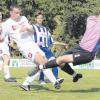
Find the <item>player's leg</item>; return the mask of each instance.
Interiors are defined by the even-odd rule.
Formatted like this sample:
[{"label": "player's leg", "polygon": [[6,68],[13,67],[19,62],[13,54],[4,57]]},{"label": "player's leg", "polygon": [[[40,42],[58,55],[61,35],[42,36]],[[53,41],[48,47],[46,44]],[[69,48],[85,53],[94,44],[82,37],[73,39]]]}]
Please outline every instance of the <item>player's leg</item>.
[{"label": "player's leg", "polygon": [[61,70],[70,75],[73,77],[73,82],[77,82],[81,77],[82,79],[82,74],[75,72],[68,63],[65,63],[61,68]]},{"label": "player's leg", "polygon": [[[49,67],[49,68],[58,66],[62,64],[63,63],[67,61],[69,62],[70,61],[70,62],[73,61],[73,56],[72,55],[68,55],[66,59],[66,55],[62,56],[61,56],[56,59],[52,60],[45,64],[44,68]],[[78,79],[82,78],[82,74],[79,74],[74,71],[69,65],[69,64],[66,63],[65,66],[61,67],[62,70],[67,73],[73,76],[73,82],[77,82],[78,80]],[[70,58],[71,60],[69,60]],[[57,62],[58,62],[58,63],[57,64]],[[59,64],[59,65],[58,65],[58,64]]]},{"label": "player's leg", "polygon": [[[43,70],[44,73],[46,76],[54,84],[55,88],[59,89],[60,88],[60,84],[64,81],[64,79],[59,79],[58,81],[50,69],[47,69],[47,70]],[[48,62],[48,59],[47,59],[48,58],[46,54],[46,58],[45,55],[43,55],[45,53],[39,49],[38,51],[39,51],[40,54],[42,54],[40,56],[42,55],[43,60],[45,60],[44,64]],[[40,62],[38,63],[39,65],[43,63],[40,63]],[[38,59],[35,59],[38,60]],[[57,84],[55,85],[55,84]],[[44,57],[43,56],[44,56]],[[50,57],[50,56],[49,56]]]},{"label": "player's leg", "polygon": [[[29,91],[30,89],[30,84],[39,76],[40,72],[39,70],[38,73],[35,67],[28,75],[25,80],[20,87],[26,91]],[[35,73],[35,71],[36,71],[36,72]]]},{"label": "player's leg", "polygon": [[[73,82],[77,82],[78,80],[78,79],[82,78],[82,74],[75,72],[75,69],[74,71],[68,63],[67,63],[63,64],[63,66],[61,68],[61,70],[70,75],[73,77]],[[79,46],[75,46],[75,47],[68,50],[64,52],[64,55],[76,53],[74,52],[77,52],[77,48],[78,50]]]},{"label": "player's leg", "polygon": [[[32,53],[30,54],[31,56],[29,56],[29,54],[28,54],[27,59],[28,57],[28,56],[31,61],[34,61],[37,65],[44,64],[48,61],[43,57],[44,56],[44,53],[40,49],[38,50],[38,48],[36,50],[38,51],[34,52],[34,50],[32,50]],[[28,87],[29,85],[28,84],[30,84],[33,80],[34,75],[36,75],[39,72],[35,69],[36,71],[33,71],[34,74],[32,76],[28,76],[27,79],[25,81],[22,86],[20,87],[23,88],[24,90],[26,90],[26,91],[30,89]],[[26,89],[27,86],[27,89]],[[25,82],[27,82],[25,83]],[[29,52],[29,51],[28,51]],[[27,52],[26,53],[27,53]],[[47,73],[48,74],[48,73]],[[24,84],[25,83],[25,84]],[[26,84],[27,83],[27,84]]]},{"label": "player's leg", "polygon": [[56,78],[57,80],[58,78],[58,67],[54,67],[53,69],[52,67],[52,71],[54,75]]},{"label": "player's leg", "polygon": [[[63,78],[59,78],[58,75],[58,66],[53,68],[52,67],[52,72],[56,79],[61,83],[65,80]],[[46,54],[47,59],[48,57],[48,61],[55,59],[54,55],[51,51],[47,49]]]},{"label": "player's leg", "polygon": [[[45,54],[46,58],[49,60],[54,59],[53,54],[49,49],[45,47],[41,47],[41,49]],[[53,68],[52,73],[53,71],[53,75],[57,78],[58,78],[58,69],[57,68]],[[43,74],[44,73],[41,73],[40,78],[40,79],[44,81]]]},{"label": "player's leg", "polygon": [[[40,49],[38,50],[40,52],[36,53],[36,55],[35,55],[35,62],[38,63],[38,65],[47,63],[49,61],[44,57],[45,56],[44,53]],[[54,76],[51,70],[50,69],[47,69],[47,70],[43,70],[44,73],[46,76],[54,84],[55,88],[60,88],[59,82],[57,83],[57,81],[56,78]],[[55,86],[56,83],[56,86]],[[64,82],[62,81],[62,82]],[[42,55],[42,56],[41,56]],[[39,58],[40,58],[40,59]],[[38,59],[39,59],[39,60]]]},{"label": "player's leg", "polygon": [[[36,66],[33,71],[31,71],[31,73],[26,77],[25,81],[23,83],[20,87],[26,91],[30,90],[30,84],[36,79],[40,72],[38,70]],[[50,81],[54,84],[55,88],[60,88],[59,82],[56,79],[53,75],[52,71],[49,70],[49,69],[46,69],[43,71],[48,78],[49,78]],[[38,56],[39,57],[39,56]],[[37,58],[37,57],[36,58]],[[37,59],[36,59],[37,60]],[[40,61],[40,60],[39,61]],[[38,61],[37,61],[38,62]],[[57,82],[58,82],[58,83]]]},{"label": "player's leg", "polygon": [[60,80],[56,79],[56,78],[52,72],[51,69],[43,69],[43,72],[45,75],[50,81],[51,82],[52,82],[55,88],[58,89],[60,88],[60,84],[64,81],[64,79]]},{"label": "player's leg", "polygon": [[2,54],[3,63],[3,67],[2,67],[4,75],[4,80],[7,82],[16,82],[16,79],[13,77],[11,77],[9,69],[10,56],[6,54],[4,54],[3,56]]},{"label": "player's leg", "polygon": [[60,87],[60,85],[56,78],[52,72],[52,70],[50,69],[43,69],[43,71],[45,75],[50,81],[52,83],[56,89],[59,89]]},{"label": "player's leg", "polygon": [[[25,53],[24,51],[24,55],[26,55],[26,57],[34,63],[36,64],[36,68],[35,66],[32,71],[30,72],[32,73],[29,73],[25,80],[20,87],[24,90],[27,91],[31,90],[30,89],[30,85],[37,77],[40,73],[40,70],[38,68],[38,63],[42,63],[44,64],[44,61],[43,59],[38,52],[35,52],[35,55],[33,50],[32,54],[30,50],[29,54],[27,51]],[[29,56],[30,53],[31,56]],[[22,53],[22,54],[23,54],[23,53]],[[42,61],[43,61],[43,62],[42,62]]]},{"label": "player's leg", "polygon": [[[73,52],[76,52],[77,51],[77,47],[73,48],[72,48],[68,50],[63,54],[65,55],[60,56],[53,60],[52,60],[45,64],[45,66],[43,66],[45,68],[50,68],[58,66],[64,63],[74,62],[73,61]],[[42,69],[42,65],[41,67],[40,65],[41,69]]]},{"label": "player's leg", "polygon": [[87,63],[94,59],[94,54],[83,50],[79,51],[81,52],[72,53],[74,54],[69,54],[61,56],[54,60],[50,61],[49,62],[44,65],[46,66],[40,66],[40,70],[42,68],[47,68],[56,67],[57,65],[61,65],[62,63],[66,63],[64,67],[61,67],[62,70],[67,73],[69,72],[70,75],[73,75],[73,82],[75,82],[79,79],[82,78],[82,74],[76,74],[69,65],[68,63],[70,62],[74,64],[74,65],[83,64]]},{"label": "player's leg", "polygon": [[40,74],[39,81],[41,85],[42,85],[46,84],[44,80],[44,74],[42,70],[41,69]]},{"label": "player's leg", "polygon": [[[55,58],[52,52],[50,51],[48,51],[46,55],[46,56],[48,60],[49,61],[53,59],[55,59]],[[55,79],[58,79],[58,67],[53,67],[55,68],[52,68],[53,75],[57,78]]]},{"label": "player's leg", "polygon": [[45,68],[43,69],[48,68],[52,68],[60,65],[64,63],[73,63],[75,65],[84,64],[89,62],[93,60],[95,55],[92,53],[84,51],[79,52],[77,53],[64,55],[57,58],[48,62],[43,66],[39,66],[40,69],[42,69]]}]

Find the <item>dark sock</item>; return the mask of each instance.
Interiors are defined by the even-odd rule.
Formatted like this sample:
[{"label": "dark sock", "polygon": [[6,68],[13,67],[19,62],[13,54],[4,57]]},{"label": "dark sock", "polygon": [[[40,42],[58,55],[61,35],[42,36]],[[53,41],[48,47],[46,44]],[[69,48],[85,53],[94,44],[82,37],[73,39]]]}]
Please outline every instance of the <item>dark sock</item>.
[{"label": "dark sock", "polygon": [[65,65],[61,67],[61,70],[69,74],[69,75],[73,75],[74,73],[74,71],[68,63],[65,63]]},{"label": "dark sock", "polygon": [[56,59],[49,61],[44,65],[44,69],[49,68],[51,68],[59,66],[56,62]]}]

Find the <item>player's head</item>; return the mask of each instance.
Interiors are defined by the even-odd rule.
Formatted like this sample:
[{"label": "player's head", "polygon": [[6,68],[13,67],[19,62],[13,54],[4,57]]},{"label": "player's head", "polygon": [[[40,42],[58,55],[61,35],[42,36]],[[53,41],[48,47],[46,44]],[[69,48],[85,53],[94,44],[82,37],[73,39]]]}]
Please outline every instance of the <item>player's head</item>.
[{"label": "player's head", "polygon": [[2,20],[2,13],[0,11],[0,23]]},{"label": "player's head", "polygon": [[38,9],[35,13],[35,22],[38,24],[42,24],[45,18],[44,15],[43,11],[39,10]]},{"label": "player's head", "polygon": [[12,19],[17,21],[19,18],[21,13],[21,9],[20,6],[16,5],[12,5],[11,7],[10,5],[10,16]]}]

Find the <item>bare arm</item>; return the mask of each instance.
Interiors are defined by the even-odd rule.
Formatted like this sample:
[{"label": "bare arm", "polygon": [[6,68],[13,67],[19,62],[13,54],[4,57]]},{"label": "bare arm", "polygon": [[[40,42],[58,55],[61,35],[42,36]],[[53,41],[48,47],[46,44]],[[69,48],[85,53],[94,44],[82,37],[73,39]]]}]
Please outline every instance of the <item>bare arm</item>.
[{"label": "bare arm", "polygon": [[68,44],[62,42],[58,42],[57,41],[53,42],[54,45],[58,45],[65,46],[65,48],[68,48]]}]

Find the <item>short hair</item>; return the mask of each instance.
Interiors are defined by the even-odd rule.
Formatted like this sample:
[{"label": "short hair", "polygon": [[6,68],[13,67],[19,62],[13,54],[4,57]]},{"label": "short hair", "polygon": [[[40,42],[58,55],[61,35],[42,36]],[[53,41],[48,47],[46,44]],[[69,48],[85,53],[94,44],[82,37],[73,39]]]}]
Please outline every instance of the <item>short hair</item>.
[{"label": "short hair", "polygon": [[14,8],[19,8],[17,9],[21,10],[21,7],[18,5],[11,5],[9,10],[12,11],[13,11]]},{"label": "short hair", "polygon": [[44,18],[44,14],[43,10],[36,10],[35,14],[33,15],[36,17],[40,15],[42,15]]}]

